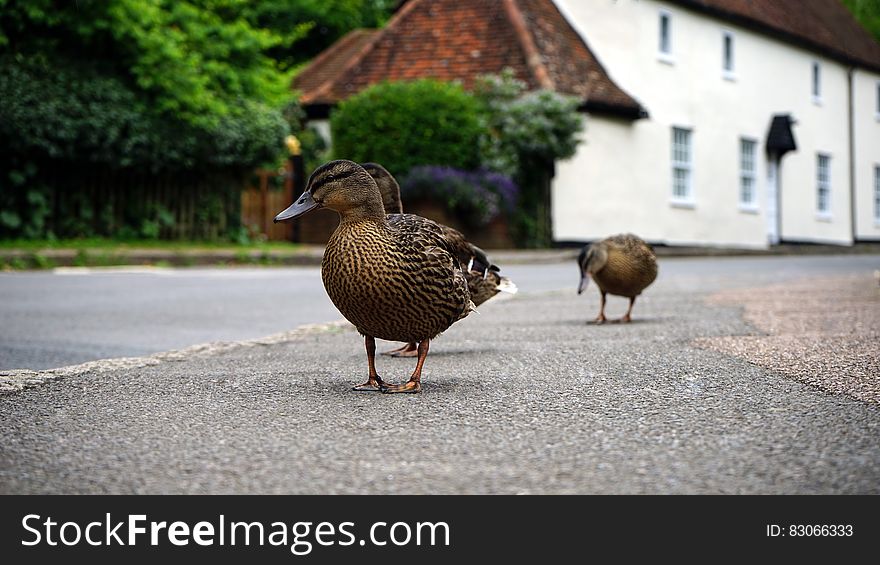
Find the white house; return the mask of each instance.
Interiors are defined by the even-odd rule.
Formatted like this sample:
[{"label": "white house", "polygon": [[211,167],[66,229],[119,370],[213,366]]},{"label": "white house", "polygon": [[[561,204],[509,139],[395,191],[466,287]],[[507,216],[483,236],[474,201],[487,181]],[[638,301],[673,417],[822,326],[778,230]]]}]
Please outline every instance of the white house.
[{"label": "white house", "polygon": [[880,240],[880,47],[837,0],[480,0],[408,0],[383,30],[357,30],[326,51],[297,80],[307,109],[319,124],[333,104],[373,82],[430,76],[471,82],[475,75],[510,67],[532,87],[550,88],[581,97],[588,120],[583,142],[575,157],[558,163],[552,189],[553,238],[558,242],[581,242],[629,230],[654,243],[761,248],[780,241],[850,244],[858,240]]},{"label": "white house", "polygon": [[[675,244],[762,247],[780,240],[850,244],[856,239],[880,241],[880,48],[847,22],[823,20],[841,17],[842,6],[835,0],[737,2],[718,0],[664,2],[652,0],[554,0],[619,86],[635,97],[650,114],[645,120],[625,121],[596,116],[590,118],[584,145],[573,159],[559,163],[553,189],[555,240],[591,240],[610,232],[633,231],[651,241]],[[790,116],[796,148],[780,156],[767,142],[774,117]],[[770,5],[777,5],[784,22],[777,25]],[[859,42],[842,34],[859,32]]]}]

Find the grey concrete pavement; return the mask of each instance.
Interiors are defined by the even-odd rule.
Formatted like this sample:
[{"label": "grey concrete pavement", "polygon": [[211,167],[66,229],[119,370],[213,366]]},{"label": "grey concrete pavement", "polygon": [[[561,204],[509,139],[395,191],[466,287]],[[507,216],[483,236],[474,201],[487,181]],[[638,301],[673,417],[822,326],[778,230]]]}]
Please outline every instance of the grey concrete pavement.
[{"label": "grey concrete pavement", "polygon": [[[880,415],[877,405],[805,384],[723,352],[697,346],[696,338],[763,335],[763,331],[746,321],[742,304],[708,300],[720,290],[756,288],[832,275],[859,277],[872,282],[877,256],[662,261],[660,278],[637,303],[632,324],[587,325],[599,305],[594,287],[583,297],[574,296],[576,272],[572,265],[541,266],[535,279],[545,281],[509,300],[493,301],[434,341],[423,375],[423,393],[413,396],[350,392],[367,374],[362,340],[353,330],[337,326],[266,343],[202,350],[119,368],[96,366],[0,398],[0,493],[876,493],[880,492]],[[382,358],[377,368],[388,381],[403,382],[412,368],[412,361]],[[623,313],[625,300],[612,298],[610,314]],[[514,265],[506,270],[523,289],[523,278]]]},{"label": "grey concrete pavement", "polygon": [[0,369],[46,369],[103,358],[140,356],[212,341],[240,340],[281,332],[300,325],[334,320],[341,317],[323,291],[319,270],[314,267],[277,269],[263,268],[177,269],[123,267],[104,269],[59,269],[55,271],[0,273]]}]

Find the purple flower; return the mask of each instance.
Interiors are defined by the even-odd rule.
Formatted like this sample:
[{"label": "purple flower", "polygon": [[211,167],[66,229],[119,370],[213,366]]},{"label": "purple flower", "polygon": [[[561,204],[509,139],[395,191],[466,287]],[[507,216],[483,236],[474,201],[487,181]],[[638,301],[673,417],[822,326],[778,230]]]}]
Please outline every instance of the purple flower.
[{"label": "purple flower", "polygon": [[485,225],[500,214],[502,210],[509,213],[514,208],[518,195],[518,188],[509,177],[489,170],[466,171],[444,166],[419,166],[412,169],[401,182],[401,189],[403,201],[421,198],[429,198],[443,202],[447,209],[466,223],[475,226]]}]

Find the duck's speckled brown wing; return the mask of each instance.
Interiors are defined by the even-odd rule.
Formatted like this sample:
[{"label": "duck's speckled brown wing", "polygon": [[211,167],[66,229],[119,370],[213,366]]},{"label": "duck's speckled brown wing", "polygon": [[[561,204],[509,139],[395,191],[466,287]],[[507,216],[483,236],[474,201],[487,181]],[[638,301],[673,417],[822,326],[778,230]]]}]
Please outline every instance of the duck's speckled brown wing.
[{"label": "duck's speckled brown wing", "polygon": [[466,270],[470,265],[472,269],[482,273],[487,270],[498,271],[498,267],[492,264],[485,252],[480,248],[468,241],[462,233],[448,226],[440,224],[443,234],[444,239],[449,243],[450,249],[456,256]]},{"label": "duck's speckled brown wing", "polygon": [[489,271],[484,274],[474,270],[472,270],[466,273],[466,277],[468,286],[473,303],[478,306],[492,298],[500,292],[499,287],[502,279],[500,275],[493,271]]},{"label": "duck's speckled brown wing", "polygon": [[[493,265],[483,250],[469,242],[462,233],[448,226],[417,216],[405,214],[392,214],[387,216],[390,224],[401,227],[404,233],[415,233],[427,229],[433,236],[440,235],[447,250],[455,256],[458,261],[459,266],[464,272],[471,298],[475,306],[479,306],[500,292],[499,287],[502,277],[497,274],[498,267]],[[411,218],[418,218],[420,222],[428,222],[423,229],[418,224],[410,224]],[[412,227],[416,232],[408,231]],[[434,226],[440,230],[439,235]]]},{"label": "duck's speckled brown wing", "polygon": [[322,274],[328,294],[341,313],[363,334],[392,341],[416,342],[435,337],[456,321],[468,315],[472,307],[466,279],[438,223],[414,215],[402,214],[388,217],[388,223],[374,222],[360,222],[340,225],[329,241],[322,266]]},{"label": "duck's speckled brown wing", "polygon": [[607,292],[617,295],[631,297],[637,296],[655,280],[658,272],[656,256],[652,248],[643,239],[631,234],[622,234],[606,238],[602,243],[606,244],[608,249],[608,259],[604,268],[593,276],[597,284]]}]

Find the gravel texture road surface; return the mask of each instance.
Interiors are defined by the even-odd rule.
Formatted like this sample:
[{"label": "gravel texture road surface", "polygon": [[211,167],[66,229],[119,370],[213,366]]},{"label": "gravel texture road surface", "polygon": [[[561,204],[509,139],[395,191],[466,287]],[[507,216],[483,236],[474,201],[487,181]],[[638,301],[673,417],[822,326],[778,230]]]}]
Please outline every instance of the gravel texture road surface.
[{"label": "gravel texture road surface", "polygon": [[[599,305],[595,287],[577,298],[575,265],[521,266],[507,270],[513,278],[531,268],[550,282],[506,300],[493,300],[433,342],[419,396],[351,392],[367,373],[362,340],[348,325],[336,323],[242,343],[217,344],[149,357],[96,363],[52,372],[7,372],[0,375],[0,493],[880,493],[880,408],[855,388],[830,386],[825,379],[804,382],[746,348],[724,348],[712,340],[772,339],[774,335],[818,335],[805,323],[802,329],[781,307],[771,317],[783,325],[762,326],[752,313],[756,296],[764,313],[767,300],[797,301],[800,319],[826,320],[828,303],[876,313],[880,294],[873,272],[880,264],[878,256],[671,260],[661,262],[661,276],[636,304],[633,324],[588,325]],[[869,344],[852,355],[822,350],[823,370],[834,382],[854,378],[875,387],[878,349]],[[854,341],[873,335],[877,317],[859,315],[858,331],[837,320],[823,330]],[[415,361],[381,358],[377,369],[387,381],[403,382]],[[621,315],[626,300],[611,298],[609,315]]]}]

